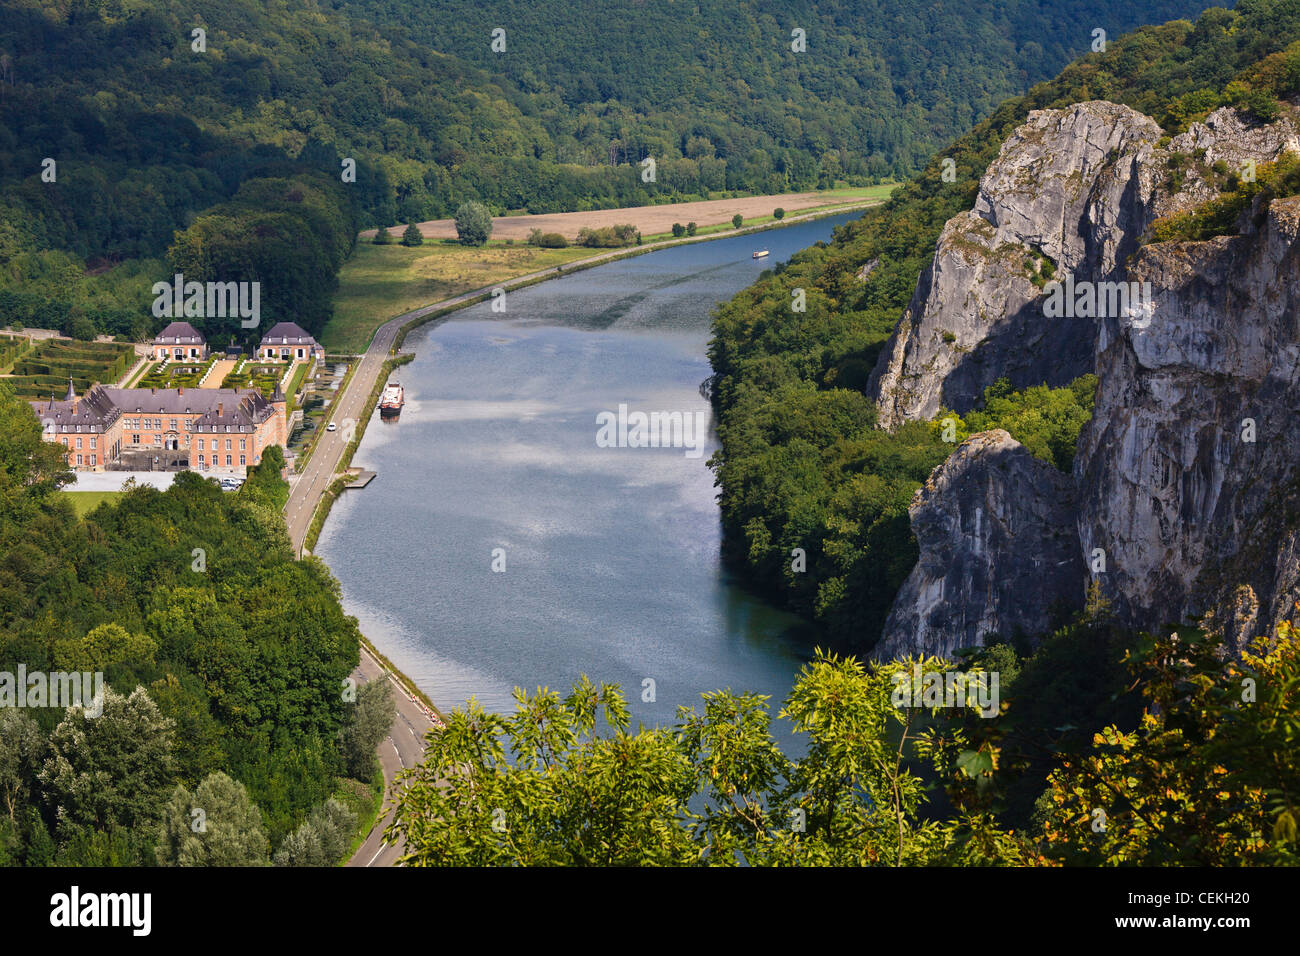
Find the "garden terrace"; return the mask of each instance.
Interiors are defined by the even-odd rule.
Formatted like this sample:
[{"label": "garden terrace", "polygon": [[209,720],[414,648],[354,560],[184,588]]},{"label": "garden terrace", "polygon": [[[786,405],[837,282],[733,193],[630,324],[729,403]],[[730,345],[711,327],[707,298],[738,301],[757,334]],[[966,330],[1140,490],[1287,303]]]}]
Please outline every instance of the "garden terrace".
[{"label": "garden terrace", "polygon": [[[216,358],[199,361],[172,361],[166,364],[160,363],[153,365],[145,375],[136,383],[136,387],[145,388],[198,388]],[[208,382],[209,387],[215,383]]]},{"label": "garden terrace", "polygon": [[31,341],[26,337],[7,335],[0,335],[0,372],[8,372],[11,366],[20,358],[28,353],[31,349]]},{"label": "garden terrace", "polygon": [[18,397],[28,400],[46,398],[53,394],[65,394],[70,377],[77,392],[85,392],[93,383],[111,384],[116,383],[133,363],[134,351],[130,345],[115,343],[101,343],[59,339],[47,339],[35,345],[31,352],[13,361],[12,374],[4,378]]},{"label": "garden terrace", "polygon": [[253,387],[262,392],[265,397],[269,399],[275,390],[276,385],[286,372],[286,366],[282,363],[266,363],[249,361],[226,375],[221,384],[225,388],[240,388]]}]

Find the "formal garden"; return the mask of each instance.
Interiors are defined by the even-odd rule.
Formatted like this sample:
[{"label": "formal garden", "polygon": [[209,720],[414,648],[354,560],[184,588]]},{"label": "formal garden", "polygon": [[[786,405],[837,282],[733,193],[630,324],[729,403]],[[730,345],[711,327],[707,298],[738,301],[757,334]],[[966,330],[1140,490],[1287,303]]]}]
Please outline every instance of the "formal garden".
[{"label": "formal garden", "polygon": [[16,361],[32,350],[31,340],[26,337],[4,334],[0,334],[0,373],[7,373]]},{"label": "formal garden", "polygon": [[[205,360],[172,360],[156,363],[133,385],[138,388],[199,388],[210,368],[219,359],[210,358]],[[211,386],[212,382],[206,382],[205,386]]]},{"label": "formal garden", "polygon": [[48,398],[52,394],[59,400],[65,395],[70,377],[77,392],[82,393],[95,383],[113,384],[135,363],[134,349],[129,344],[61,339],[48,339],[28,344],[29,351],[22,351],[22,346],[4,338],[0,368],[9,363],[9,349],[15,349],[11,373],[3,378],[19,398],[32,400]]},{"label": "formal garden", "polygon": [[[283,363],[267,362],[244,359],[221,381],[221,388],[257,388],[268,399],[273,395],[276,385],[285,374],[287,366]],[[284,392],[287,398],[287,411],[291,414],[296,406],[295,397],[312,363],[308,362],[299,362],[295,367],[291,380]]]}]

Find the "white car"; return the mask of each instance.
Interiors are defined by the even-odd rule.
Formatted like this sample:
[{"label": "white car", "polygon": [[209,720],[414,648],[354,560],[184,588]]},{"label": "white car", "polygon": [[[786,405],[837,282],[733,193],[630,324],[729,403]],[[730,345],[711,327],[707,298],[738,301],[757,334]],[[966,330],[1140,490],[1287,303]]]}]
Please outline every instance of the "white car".
[{"label": "white car", "polygon": [[327,431],[332,432],[337,430],[337,424],[331,421],[327,426]]}]

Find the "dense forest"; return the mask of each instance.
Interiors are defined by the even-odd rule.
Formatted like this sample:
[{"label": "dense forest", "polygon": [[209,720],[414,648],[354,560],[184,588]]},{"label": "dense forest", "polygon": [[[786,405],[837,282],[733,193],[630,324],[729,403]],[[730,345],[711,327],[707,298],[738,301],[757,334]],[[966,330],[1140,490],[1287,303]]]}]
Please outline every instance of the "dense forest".
[{"label": "dense forest", "polygon": [[[340,257],[339,233],[450,216],[465,201],[478,199],[493,209],[541,212],[636,205],[735,191],[766,192],[873,181],[912,170],[938,144],[1089,45],[1095,25],[1115,33],[1139,21],[1199,10],[1202,0],[1153,0],[1131,4],[1074,2],[1018,3],[979,13],[945,4],[922,15],[899,4],[820,3],[792,13],[807,28],[808,52],[792,53],[785,19],[762,5],[742,5],[739,27],[728,5],[622,5],[606,31],[593,31],[585,4],[553,4],[510,12],[510,56],[486,54],[493,5],[341,3],[326,7],[285,0],[15,0],[0,7],[0,311],[7,323],[142,338],[160,326],[149,310],[149,286],[183,264],[188,278],[261,281],[266,286],[261,328],[289,319],[316,333],[323,326]],[[240,198],[279,190],[274,210],[260,210]],[[213,258],[196,257],[197,229],[215,240]],[[256,332],[208,327],[218,345]],[[643,181],[639,160],[656,157],[655,182]]]},{"label": "dense forest", "polygon": [[[351,846],[359,818],[373,812],[379,770],[374,748],[392,721],[385,681],[350,691],[349,676],[360,658],[357,624],[343,613],[336,582],[318,559],[295,560],[280,511],[288,493],[278,449],[270,448],[237,495],[194,473],[181,473],[167,492],[141,486],[81,519],[58,489],[70,479],[57,446],[44,442],[30,408],[0,383],[0,670],[7,673],[99,671],[105,684],[101,715],[50,707],[0,707],[0,864],[69,865],[336,863]],[[194,807],[205,814],[205,828],[192,827]]]},{"label": "dense forest", "polygon": [[[833,240],[804,251],[720,308],[710,347],[722,450],[713,461],[721,488],[726,554],[756,586],[823,625],[827,634],[861,651],[874,645],[894,596],[917,558],[906,509],[916,488],[952,449],[940,425],[944,412],[932,422],[910,422],[891,434],[875,427],[875,409],[863,391],[881,348],[902,315],[947,219],[972,206],[980,176],[1009,133],[1032,111],[1097,98],[1124,103],[1155,118],[1171,134],[1223,104],[1266,113],[1280,98],[1300,93],[1300,5],[1291,0],[1242,0],[1234,12],[1211,8],[1195,23],[1180,21],[1140,29],[1067,67],[1060,76],[999,107],[992,116],[931,160],[925,171],[896,191],[888,203],[839,229]],[[956,440],[973,430],[1003,427],[1043,459],[1068,470],[1078,432],[1090,416],[1093,389],[1088,378],[1067,389],[1035,388],[1013,395],[999,383],[955,431]],[[807,571],[795,574],[789,557],[794,548],[806,549]],[[807,312],[791,310],[793,289],[805,289]],[[945,182],[940,171],[946,159],[955,161],[956,182]]]},{"label": "dense forest", "polygon": [[900,0],[706,0],[651,3],[629,0],[522,5],[504,0],[331,0],[334,8],[409,27],[413,38],[503,77],[531,97],[562,161],[589,165],[648,156],[724,162],[727,184],[770,193],[842,179],[901,177],[919,170],[934,151],[990,113],[1001,101],[1052,75],[1091,45],[1095,28],[1113,37],[1138,25],[1199,13],[1209,3],[1024,0],[975,5],[946,0],[922,6]]}]

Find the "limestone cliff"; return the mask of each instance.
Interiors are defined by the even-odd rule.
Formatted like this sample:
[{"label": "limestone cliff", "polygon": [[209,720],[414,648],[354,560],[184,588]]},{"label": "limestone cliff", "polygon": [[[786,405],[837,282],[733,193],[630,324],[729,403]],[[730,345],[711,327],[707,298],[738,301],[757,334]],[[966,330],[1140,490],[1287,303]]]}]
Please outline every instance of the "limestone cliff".
[{"label": "limestone cliff", "polygon": [[1107,102],[1088,102],[1063,110],[1038,110],[1007,140],[981,180],[974,210],[948,222],[910,304],[871,377],[867,393],[876,400],[882,426],[892,429],[909,419],[933,417],[942,405],[964,413],[998,377],[1007,376],[1017,388],[1041,383],[1064,384],[1091,370],[1096,325],[1091,319],[1044,320],[1039,286],[1034,283],[1044,256],[1058,272],[1089,280],[1109,279],[1133,250],[1152,215],[1147,205],[1154,190],[1150,159],[1162,132],[1155,122],[1131,109]]},{"label": "limestone cliff", "polygon": [[[1224,166],[1236,172],[1300,150],[1300,128],[1289,115],[1270,125],[1251,124],[1231,110],[1219,110],[1160,148],[1160,128],[1134,110],[1108,103],[1083,103],[1065,110],[1036,111],[1007,142],[982,179],[974,210],[950,220],[869,385],[885,428],[934,415],[942,405],[964,411],[1001,375],[1017,385],[1061,384],[1091,370],[1099,377],[1093,419],[1083,432],[1070,480],[1031,458],[1002,432],[975,436],[935,471],[911,507],[921,558],[896,599],[876,654],[939,653],[982,642],[989,632],[1043,631],[1053,601],[1077,607],[1095,554],[1105,561],[1096,578],[1124,622],[1147,630],[1212,611],[1235,644],[1290,615],[1300,590],[1300,435],[1292,426],[1300,411],[1300,197],[1258,203],[1240,219],[1240,234],[1199,242],[1145,243],[1154,220],[1217,198]],[[1024,262],[1043,256],[1077,281],[1150,283],[1151,307],[1078,319],[1045,319],[1042,294]]]},{"label": "limestone cliff", "polygon": [[[1295,595],[1295,564],[1273,567],[1290,534],[1284,522],[1261,536],[1261,522],[1272,518],[1300,462],[1300,436],[1294,428],[1300,406],[1300,197],[1272,201],[1264,225],[1253,235],[1148,245],[1133,260],[1132,277],[1153,284],[1156,305],[1148,322],[1120,319],[1117,335],[1099,343],[1097,400],[1093,419],[1082,434],[1074,473],[1080,497],[1080,537],[1085,552],[1103,548],[1108,561],[1100,583],[1128,622],[1140,628],[1160,627],[1229,600],[1239,584],[1251,584],[1264,612],[1250,632],[1288,612]],[[1251,543],[1248,560],[1237,560],[1244,542]]]},{"label": "limestone cliff", "polygon": [[902,586],[873,655],[885,659],[909,653],[950,656],[959,647],[983,645],[989,635],[1037,635],[1050,628],[1056,615],[1081,608],[1086,576],[1073,528],[1077,516],[1069,477],[1034,457],[1005,431],[995,430],[970,436],[930,477],[909,506],[910,521],[920,546],[920,560]]}]

